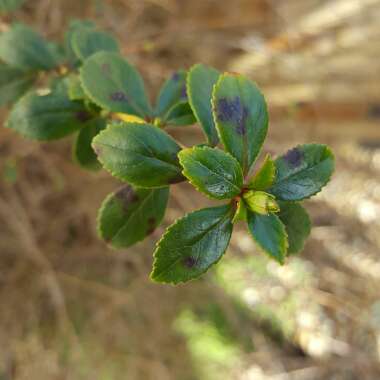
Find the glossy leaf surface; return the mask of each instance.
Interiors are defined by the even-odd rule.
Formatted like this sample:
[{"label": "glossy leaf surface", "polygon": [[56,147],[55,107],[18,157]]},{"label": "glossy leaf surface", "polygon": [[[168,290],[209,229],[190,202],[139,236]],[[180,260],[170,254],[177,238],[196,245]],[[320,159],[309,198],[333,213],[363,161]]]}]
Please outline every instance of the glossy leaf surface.
[{"label": "glossy leaf surface", "polygon": [[178,220],[168,228],[166,232],[158,243],[154,255],[154,265],[151,278],[158,282],[171,283],[176,284],[180,282],[185,282],[198,277],[207,270],[220,259],[226,250],[230,240],[232,232],[232,225],[231,220],[232,216],[231,206],[223,206],[204,209],[193,212]]},{"label": "glossy leaf surface", "polygon": [[95,138],[93,144],[94,148],[103,167],[116,177],[139,187],[160,187],[179,182],[183,180],[177,154],[180,150],[178,144],[168,135],[158,128],[148,124],[132,123],[127,124],[123,123],[115,123],[110,125]]},{"label": "glossy leaf surface", "polygon": [[243,169],[243,173],[246,174],[257,157],[264,142],[267,133],[268,123],[268,114],[265,99],[256,85],[251,81],[241,75],[231,74],[222,74],[215,87],[213,93],[213,109],[216,126],[221,140],[227,151],[233,155],[240,163]]},{"label": "glossy leaf surface", "polygon": [[230,155],[221,150],[205,146],[203,147],[195,147],[182,150],[179,154],[180,163],[184,169],[183,173],[196,188],[210,197],[217,199],[229,199],[239,194],[243,185],[243,175],[239,163]]},{"label": "glossy leaf surface", "polygon": [[247,215],[248,228],[253,238],[260,248],[272,258],[281,264],[283,264],[287,252],[288,244],[288,238],[286,232],[285,227],[278,216],[274,214],[264,215],[256,214],[249,211],[248,210]]},{"label": "glossy leaf surface", "polygon": [[274,184],[268,191],[275,195],[278,200],[295,201],[305,199],[317,193],[327,184],[331,177],[334,170],[334,157],[331,151],[326,145],[318,144],[304,144],[290,150],[284,155],[275,160],[276,168],[276,179]]},{"label": "glossy leaf surface", "polygon": [[220,75],[219,71],[211,67],[201,64],[195,64],[188,73],[187,86],[187,91],[189,102],[196,118],[202,127],[205,134],[210,145],[213,146],[217,145],[219,141],[213,118],[211,100],[213,88],[217,81]]}]

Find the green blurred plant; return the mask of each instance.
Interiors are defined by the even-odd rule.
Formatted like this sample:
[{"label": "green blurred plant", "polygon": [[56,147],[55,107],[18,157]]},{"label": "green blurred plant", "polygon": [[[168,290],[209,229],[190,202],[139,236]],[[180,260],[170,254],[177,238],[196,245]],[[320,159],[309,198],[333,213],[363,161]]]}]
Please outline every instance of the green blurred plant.
[{"label": "green blurred plant", "polygon": [[[116,248],[129,247],[152,233],[163,219],[169,195],[169,186],[187,180],[200,192],[213,199],[225,201],[223,205],[199,210],[185,216],[169,227],[158,243],[154,255],[154,265],[151,277],[155,281],[175,284],[196,278],[220,260],[228,246],[234,225],[239,220],[246,222],[250,233],[259,247],[272,258],[283,265],[287,255],[301,251],[310,230],[310,221],[306,212],[299,202],[318,193],[329,180],[334,169],[334,157],[328,146],[317,144],[300,145],[274,160],[269,155],[253,176],[251,170],[258,157],[267,134],[268,114],[265,99],[256,85],[243,75],[232,73],[221,73],[215,69],[201,64],[194,65],[188,72],[181,70],[174,73],[163,85],[154,106],[149,101],[142,78],[136,69],[120,54],[118,44],[111,35],[98,30],[91,21],[74,21],[70,25],[62,45],[48,42],[25,25],[16,24],[0,36],[0,101],[2,105],[15,102],[5,125],[28,138],[42,141],[58,139],[77,132],[73,150],[75,160],[83,167],[90,170],[105,169],[117,178],[129,183],[106,198],[98,212],[98,229],[100,237]],[[189,125],[198,122],[207,138],[205,144],[184,148],[165,131],[165,127]]]}]

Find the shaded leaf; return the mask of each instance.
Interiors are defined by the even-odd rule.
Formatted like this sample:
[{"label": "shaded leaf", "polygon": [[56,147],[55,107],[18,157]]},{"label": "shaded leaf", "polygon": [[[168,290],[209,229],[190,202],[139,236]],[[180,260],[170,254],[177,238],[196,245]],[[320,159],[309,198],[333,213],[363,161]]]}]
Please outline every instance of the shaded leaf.
[{"label": "shaded leaf", "polygon": [[284,223],[286,230],[288,236],[289,244],[288,254],[294,254],[300,252],[303,248],[306,240],[310,234],[311,230],[311,222],[308,214],[306,210],[299,203],[287,202],[280,202],[280,206],[281,210],[278,215],[282,222]]},{"label": "shaded leaf", "polygon": [[261,167],[251,180],[249,181],[248,186],[249,189],[260,190],[264,191],[268,189],[273,183],[275,179],[276,167],[274,162],[269,155],[267,155],[263,164]]},{"label": "shaded leaf", "polygon": [[73,33],[71,39],[72,47],[75,54],[78,59],[82,61],[99,51],[118,52],[119,48],[118,44],[114,37],[107,33],[95,30],[87,27],[88,28],[77,28]]},{"label": "shaded leaf", "polygon": [[178,126],[193,125],[196,121],[194,115],[189,103],[185,102],[180,102],[173,106],[168,112],[165,119],[164,124]]},{"label": "shaded leaf", "polygon": [[288,246],[288,238],[286,232],[285,227],[278,216],[274,214],[264,215],[256,214],[249,211],[247,213],[248,227],[249,231],[260,248],[272,258],[279,262],[279,263],[283,265]]},{"label": "shaded leaf", "polygon": [[169,187],[157,189],[148,189],[134,188],[129,185],[125,185],[119,190],[109,195],[104,201],[98,213],[97,225],[100,237],[115,248],[125,248],[130,246],[143,239],[154,231],[157,226],[161,223],[166,209],[169,193]]},{"label": "shaded leaf", "polygon": [[83,90],[79,76],[76,74],[70,74],[66,79],[67,89],[69,98],[72,100],[82,100],[87,98],[87,96]]},{"label": "shaded leaf", "polygon": [[93,146],[103,167],[108,170],[111,174],[120,179],[140,187],[162,187],[172,183],[179,182],[183,180],[177,154],[180,150],[178,144],[168,135],[158,128],[148,124],[132,123],[127,124],[123,123],[115,123],[110,125],[95,138],[93,142]]},{"label": "shaded leaf", "polygon": [[290,150],[285,154],[275,160],[276,170],[276,179],[274,184],[268,191],[275,195],[277,199],[281,200],[294,201],[305,199],[317,193],[327,184],[331,177],[335,166],[333,153],[326,145],[318,144],[304,144]]},{"label": "shaded leaf", "polygon": [[97,104],[103,108],[110,111],[131,114],[143,117],[151,115],[151,109],[146,95],[143,81],[140,75],[135,68],[131,65],[119,54],[110,52],[98,52],[87,59],[80,70],[80,74],[83,88],[88,96]]},{"label": "shaded leaf", "polygon": [[229,199],[239,194],[243,185],[243,175],[239,163],[232,156],[217,148],[205,147],[195,147],[182,150],[179,154],[180,163],[184,169],[183,173],[198,190],[215,199]]},{"label": "shaded leaf", "polygon": [[180,282],[185,282],[196,278],[209,269],[209,267],[219,261],[227,248],[231,237],[233,227],[231,222],[232,212],[230,205],[202,209],[189,214],[178,220],[168,228],[166,232],[158,243],[154,255],[154,264],[151,278],[157,282],[170,283],[176,284]]},{"label": "shaded leaf", "polygon": [[186,75],[187,75],[185,70],[179,70],[173,74],[163,85],[158,96],[157,103],[155,109],[155,115],[161,118],[167,119],[166,115],[169,110],[179,102],[186,102],[187,98],[186,89]]},{"label": "shaded leaf", "polygon": [[34,92],[29,93],[20,99],[13,107],[6,123],[6,127],[13,129],[28,138],[38,140],[50,140],[62,138],[81,128],[92,117],[81,103],[71,101],[64,92],[58,89],[46,95],[41,96]]},{"label": "shaded leaf", "polygon": [[77,136],[73,148],[73,156],[75,161],[81,166],[86,169],[91,170],[99,170],[101,167],[96,154],[91,146],[93,138],[102,130],[105,129],[106,124],[104,119],[97,118],[89,121],[82,127]]},{"label": "shaded leaf", "polygon": [[213,146],[217,145],[219,141],[213,118],[211,100],[213,88],[217,81],[220,75],[220,72],[213,68],[202,64],[195,64],[188,73],[187,86],[187,92],[190,105],[196,118],[202,127],[210,145]]},{"label": "shaded leaf", "polygon": [[18,69],[13,68],[3,64],[0,64],[0,106],[6,105],[15,101],[24,94],[27,90],[31,88],[35,80],[35,75],[28,73],[26,73]]},{"label": "shaded leaf", "polygon": [[0,58],[6,63],[17,68],[24,70],[48,70],[57,66],[58,64],[56,55],[47,42],[38,34],[33,29],[21,24],[16,24],[7,31],[0,35]]},{"label": "shaded leaf", "polygon": [[243,169],[243,173],[246,174],[257,157],[261,149],[267,133],[268,123],[268,114],[265,100],[260,91],[254,83],[241,75],[231,74],[227,73],[222,75],[215,86],[213,93],[213,110],[216,126],[221,140],[227,151],[233,155],[240,163]]}]

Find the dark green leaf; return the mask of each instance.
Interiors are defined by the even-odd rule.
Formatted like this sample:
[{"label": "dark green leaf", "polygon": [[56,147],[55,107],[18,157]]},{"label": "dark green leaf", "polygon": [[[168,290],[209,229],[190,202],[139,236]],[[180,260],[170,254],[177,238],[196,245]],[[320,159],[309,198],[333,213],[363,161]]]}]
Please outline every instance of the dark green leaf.
[{"label": "dark green leaf", "polygon": [[75,67],[79,62],[78,58],[77,58],[73,48],[73,43],[72,38],[75,33],[80,30],[90,29],[94,29],[95,25],[92,21],[88,20],[75,20],[71,21],[68,29],[65,33],[64,42],[64,49],[67,57],[70,62]]},{"label": "dark green leaf", "polygon": [[61,138],[81,128],[92,116],[84,108],[80,103],[70,101],[65,93],[58,89],[46,95],[41,96],[34,92],[29,93],[20,99],[13,108],[8,118],[6,125],[7,127],[15,130],[27,138],[39,140],[51,140]]},{"label": "dark green leaf", "polygon": [[0,13],[6,13],[14,11],[18,8],[23,4],[25,0],[0,0]]},{"label": "dark green leaf", "polygon": [[264,215],[256,214],[248,211],[247,214],[248,227],[249,231],[260,248],[272,258],[279,262],[281,264],[283,264],[285,259],[288,247],[288,239],[285,227],[278,216],[274,214]]},{"label": "dark green leaf", "polygon": [[154,265],[151,278],[157,282],[170,283],[175,284],[181,282],[185,282],[196,278],[209,269],[209,267],[219,261],[227,248],[231,237],[233,227],[231,222],[232,212],[230,205],[222,206],[204,209],[193,212],[178,220],[168,228],[166,232],[158,243],[154,255]]},{"label": "dark green leaf", "polygon": [[195,64],[188,73],[187,86],[187,92],[190,104],[196,118],[202,127],[210,145],[214,146],[218,144],[219,141],[213,118],[211,100],[213,88],[217,81],[221,73],[215,69],[202,64]]},{"label": "dark green leaf", "polygon": [[269,155],[267,155],[263,164],[259,170],[251,180],[249,181],[248,186],[249,189],[260,190],[264,191],[268,189],[273,183],[275,179],[276,167],[274,162]]},{"label": "dark green leaf", "polygon": [[195,147],[182,150],[179,154],[180,163],[184,169],[183,173],[198,190],[215,199],[229,199],[239,194],[243,185],[243,175],[239,163],[229,154],[217,148],[205,147]]},{"label": "dark green leaf", "polygon": [[330,179],[334,170],[334,157],[332,152],[326,145],[316,144],[305,144],[289,150],[286,154],[275,160],[276,168],[276,179],[274,184],[269,191],[276,196],[279,200],[296,201],[307,198],[321,191],[322,187],[326,185]]},{"label": "dark green leaf", "polygon": [[299,252],[303,249],[305,242],[311,231],[311,222],[309,216],[307,212],[299,203],[285,202],[280,202],[280,206],[281,210],[278,215],[281,220],[284,224],[287,232],[289,241],[289,245],[288,254],[294,254]]},{"label": "dark green leaf", "polygon": [[185,102],[180,102],[173,106],[168,112],[165,119],[164,124],[176,126],[193,125],[196,121],[194,115],[189,103]]},{"label": "dark green leaf", "polygon": [[161,223],[165,212],[169,194],[169,188],[151,189],[134,188],[130,185],[126,185],[116,192],[109,195],[104,201],[98,213],[98,232],[102,239],[116,248],[125,248],[130,246],[143,239],[154,231],[157,226]]},{"label": "dark green leaf", "polygon": [[24,72],[18,69],[13,68],[3,64],[0,64],[0,106],[6,105],[15,101],[25,93],[33,84],[35,80],[35,75]]},{"label": "dark green leaf", "polygon": [[162,87],[158,96],[157,104],[155,110],[155,116],[162,118],[167,119],[166,114],[173,106],[180,102],[186,102],[187,98],[186,91],[186,71],[180,70],[171,75],[173,76],[167,80]]},{"label": "dark green leaf", "polygon": [[47,42],[38,34],[32,29],[24,25],[17,24],[0,35],[0,57],[5,63],[23,70],[48,70],[56,67],[58,63],[56,55]]},{"label": "dark green leaf", "polygon": [[91,145],[93,139],[101,130],[105,129],[106,124],[104,119],[97,118],[89,121],[82,127],[78,134],[73,147],[73,156],[75,161],[81,166],[86,169],[91,170],[97,170],[101,168],[101,164],[100,164],[94,151]]},{"label": "dark green leaf", "polygon": [[77,28],[74,32],[71,38],[72,46],[77,58],[82,61],[99,51],[118,52],[119,48],[117,41],[113,37],[107,33],[95,30],[87,27],[88,28]]},{"label": "dark green leaf", "polygon": [[140,75],[133,66],[128,63],[123,57],[116,53],[106,52],[99,52],[89,57],[80,70],[82,85],[87,95],[98,105],[110,111],[131,114],[143,117],[151,115],[151,109],[146,95],[143,81]]},{"label": "dark green leaf", "polygon": [[131,123],[115,123],[110,125],[94,139],[93,146],[103,167],[116,177],[140,187],[162,187],[172,183],[176,183],[183,180],[177,154],[180,150],[178,144],[168,135],[160,129],[149,124]]},{"label": "dark green leaf", "polygon": [[243,169],[243,173],[246,174],[257,157],[261,149],[267,133],[268,123],[268,114],[265,99],[255,84],[243,76],[239,75],[226,73],[221,76],[216,85],[213,92],[213,111],[217,129],[220,137],[227,151],[233,155],[240,163]]}]

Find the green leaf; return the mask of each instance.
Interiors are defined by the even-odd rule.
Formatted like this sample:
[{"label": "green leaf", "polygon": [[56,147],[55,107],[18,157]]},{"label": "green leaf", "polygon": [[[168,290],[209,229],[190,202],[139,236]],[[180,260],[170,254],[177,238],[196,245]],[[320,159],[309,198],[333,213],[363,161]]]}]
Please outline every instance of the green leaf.
[{"label": "green leaf", "polygon": [[64,92],[58,88],[47,95],[41,96],[34,92],[30,92],[19,100],[13,107],[6,123],[6,127],[13,129],[28,138],[36,140],[52,140],[61,138],[81,128],[92,116],[80,103],[70,101]]},{"label": "green leaf", "polygon": [[142,78],[135,68],[126,61],[123,57],[116,53],[106,52],[98,52],[86,60],[80,71],[82,85],[87,95],[97,104],[103,108],[110,111],[131,114],[143,117],[151,116],[151,108],[145,92],[144,84]]},{"label": "green leaf", "polygon": [[239,163],[232,156],[217,148],[205,147],[195,147],[182,150],[179,154],[180,163],[184,169],[183,173],[197,189],[212,198],[219,199],[229,199],[237,196],[240,192],[243,185],[243,175]]},{"label": "green leaf", "polygon": [[221,76],[214,88],[212,101],[213,105],[213,110],[216,126],[223,144],[228,152],[232,154],[240,163],[243,169],[244,176],[248,172],[258,155],[264,142],[267,133],[268,123],[268,114],[265,100],[259,89],[254,83],[243,76],[239,75],[226,73]]},{"label": "green leaf", "polygon": [[157,189],[148,189],[134,188],[129,185],[125,185],[119,190],[109,195],[104,201],[98,213],[98,232],[102,239],[116,248],[126,248],[142,240],[154,231],[157,226],[161,223],[166,209],[169,193],[169,187]]},{"label": "green leaf", "polygon": [[167,119],[166,115],[169,110],[179,102],[184,102],[187,100],[186,89],[186,77],[187,75],[185,70],[179,70],[172,75],[164,84],[161,89],[159,94],[155,110],[155,115],[160,118]]},{"label": "green leaf", "polygon": [[239,221],[246,221],[247,219],[247,208],[244,201],[240,198],[237,203],[237,205],[234,217],[233,218],[232,223],[235,223]]},{"label": "green leaf", "polygon": [[243,198],[249,210],[256,213],[263,215],[267,215],[274,212],[275,213],[279,211],[279,207],[273,195],[262,191],[251,190],[243,193]]},{"label": "green leaf", "polygon": [[287,202],[281,202],[279,203],[281,210],[278,215],[281,220],[285,226],[289,241],[289,245],[288,254],[294,254],[300,252],[303,248],[306,240],[310,234],[311,230],[311,222],[308,214],[306,210],[299,203]]},{"label": "green leaf", "polygon": [[175,141],[168,135],[158,128],[148,124],[134,123],[115,123],[110,125],[95,138],[93,142],[93,146],[103,167],[116,177],[139,187],[162,187],[170,184],[179,182],[183,180],[177,154],[181,149]]},{"label": "green leaf", "polygon": [[98,31],[88,27],[86,28],[77,28],[73,33],[71,40],[73,50],[77,58],[82,61],[99,51],[118,52],[119,48],[117,41],[109,34],[104,32]]},{"label": "green leaf", "polygon": [[24,70],[48,70],[58,66],[57,58],[55,53],[44,39],[32,29],[24,25],[17,24],[0,35],[0,58],[6,63],[17,68]]},{"label": "green leaf", "polygon": [[76,162],[82,167],[88,170],[99,170],[101,167],[96,154],[91,146],[93,138],[102,130],[105,129],[106,124],[104,119],[98,118],[89,121],[81,128],[76,138],[73,148],[73,157]]},{"label": "green leaf", "polygon": [[263,191],[268,189],[273,183],[275,179],[276,171],[276,167],[274,162],[269,155],[267,155],[263,164],[259,170],[251,180],[249,181],[248,186],[249,189],[257,190],[261,190]]},{"label": "green leaf", "polygon": [[27,73],[0,63],[0,106],[6,105],[15,101],[25,93],[33,84],[35,80],[35,76],[33,74]]},{"label": "green leaf", "polygon": [[317,193],[327,184],[331,177],[335,166],[333,153],[326,145],[318,144],[304,144],[296,147],[290,150],[284,155],[275,160],[276,168],[276,179],[274,184],[268,191],[275,195],[277,199],[288,201],[296,201],[308,198]]},{"label": "green leaf", "polygon": [[82,87],[80,79],[78,75],[74,74],[70,74],[66,79],[68,95],[71,100],[80,100],[87,99],[87,97]]},{"label": "green leaf", "polygon": [[281,264],[283,264],[285,259],[288,247],[288,238],[286,232],[285,227],[278,216],[274,214],[264,215],[256,214],[249,211],[247,213],[248,227],[249,231],[260,248],[272,258],[279,262]]},{"label": "green leaf", "polygon": [[94,29],[96,24],[90,20],[74,20],[70,22],[68,30],[65,32],[64,41],[64,49],[67,57],[70,62],[75,67],[79,62],[78,58],[77,58],[73,48],[73,43],[72,38],[74,34],[78,31],[88,29]]},{"label": "green leaf", "polygon": [[219,140],[215,126],[212,111],[211,100],[213,88],[217,81],[220,75],[220,72],[213,68],[202,64],[195,64],[188,73],[187,84],[187,92],[190,104],[196,118],[202,127],[210,145],[213,146],[217,145]]},{"label": "green leaf", "polygon": [[171,283],[176,284],[180,282],[185,282],[198,277],[203,273],[208,270],[210,266],[218,262],[226,250],[228,246],[231,236],[233,227],[231,222],[232,212],[230,205],[224,205],[224,206],[202,209],[189,214],[178,220],[168,228],[166,232],[158,243],[154,255],[154,264],[151,278],[155,281],[165,283]]},{"label": "green leaf", "polygon": [[164,124],[176,126],[193,125],[196,121],[193,112],[188,102],[180,102],[173,106],[168,112],[164,120]]},{"label": "green leaf", "polygon": [[25,0],[0,0],[0,13],[6,13],[14,11],[19,8],[23,4]]}]

